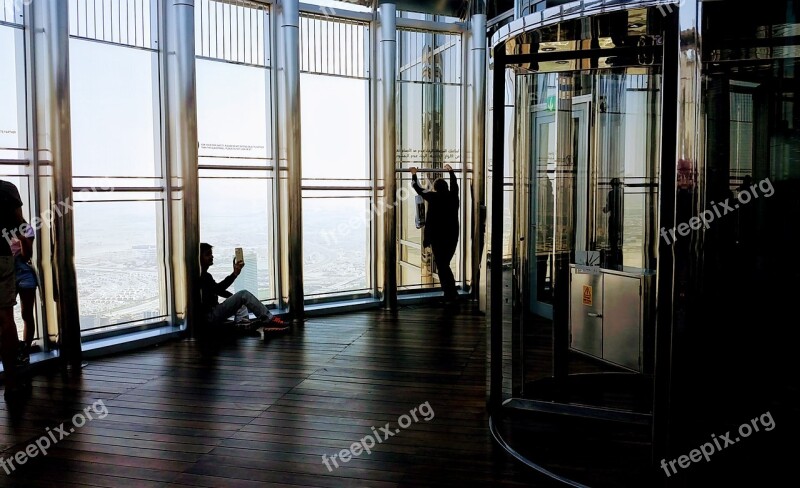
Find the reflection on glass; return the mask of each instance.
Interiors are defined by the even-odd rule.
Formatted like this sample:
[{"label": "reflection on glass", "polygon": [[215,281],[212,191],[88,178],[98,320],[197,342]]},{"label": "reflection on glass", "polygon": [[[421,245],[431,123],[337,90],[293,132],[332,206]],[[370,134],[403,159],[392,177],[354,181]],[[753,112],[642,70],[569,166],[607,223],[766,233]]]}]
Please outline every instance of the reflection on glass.
[{"label": "reflection on glass", "polygon": [[369,286],[368,264],[371,220],[373,214],[368,205],[369,199],[340,197],[324,198],[307,198],[303,198],[303,245],[304,261],[303,265],[304,291],[306,295],[313,295],[366,290]]},{"label": "reflection on glass", "polygon": [[158,53],[149,51],[72,38],[70,42],[70,73],[73,176],[161,176],[158,70]]},{"label": "reflection on glass", "polygon": [[655,230],[655,215],[656,163],[660,146],[657,124],[658,106],[654,102],[660,91],[660,75],[650,75],[619,73],[598,75],[598,89],[600,93],[596,109],[597,125],[597,160],[595,194],[597,200],[595,246],[603,255],[602,262],[604,267],[616,269],[623,265],[638,268],[654,267],[651,246]]},{"label": "reflection on glass", "polygon": [[513,257],[514,240],[513,235],[514,194],[513,192],[513,188],[504,188],[504,207],[503,230],[503,243],[504,245],[503,260],[509,263]]},{"label": "reflection on glass", "polygon": [[264,159],[271,158],[271,99],[268,95],[270,87],[269,79],[270,71],[264,68],[238,65],[222,62],[197,59],[197,121],[199,152],[200,157]]},{"label": "reflection on glass", "polygon": [[461,87],[435,84],[422,84],[399,82],[398,116],[398,145],[397,156],[398,164],[420,166],[424,163],[432,164],[457,163],[461,161]]},{"label": "reflection on glass", "polygon": [[81,330],[86,331],[120,323],[150,319],[164,314],[162,307],[165,295],[162,253],[163,242],[159,242],[157,225],[163,212],[163,202],[141,201],[125,202],[79,202],[75,204],[74,216],[75,234],[75,262],[80,312]]},{"label": "reflection on glass", "polygon": [[533,113],[532,132],[531,136],[533,142],[532,151],[531,184],[530,193],[531,197],[532,243],[530,260],[531,264],[531,275],[535,288],[532,301],[551,305],[554,297],[552,288],[555,252],[554,247],[555,243],[554,239],[557,223],[555,208],[556,198],[555,190],[556,178],[556,138],[557,132],[555,114],[549,110],[540,110]]},{"label": "reflection on glass", "polygon": [[[660,152],[660,86],[657,68],[648,68],[647,74],[637,68],[612,72],[607,70],[526,75],[524,82],[517,84],[519,113],[527,113],[530,127],[520,124],[530,144],[517,144],[518,173],[523,209],[517,209],[521,233],[517,269],[521,276],[520,309],[524,397],[560,402],[648,411],[652,386],[641,374],[652,357],[652,305],[649,292],[655,269],[657,164]],[[618,385],[592,373],[632,373]]]},{"label": "reflection on glass", "polygon": [[[730,95],[730,152],[731,156],[730,185],[731,190],[735,189],[744,179],[748,175],[752,175],[753,169],[754,136],[753,131],[753,94],[746,92],[736,92],[732,91]],[[733,87],[743,90],[753,89],[750,87],[741,87],[741,82]]]},{"label": "reflection on glass", "polygon": [[272,256],[271,207],[272,180],[265,178],[206,178],[200,177],[200,240],[214,246],[215,264],[208,270],[216,280],[220,281],[232,272],[232,264],[235,248],[242,247],[244,252],[245,264],[241,274],[228,291],[235,292],[245,288],[261,300],[269,300],[274,298],[274,290],[271,283]]}]

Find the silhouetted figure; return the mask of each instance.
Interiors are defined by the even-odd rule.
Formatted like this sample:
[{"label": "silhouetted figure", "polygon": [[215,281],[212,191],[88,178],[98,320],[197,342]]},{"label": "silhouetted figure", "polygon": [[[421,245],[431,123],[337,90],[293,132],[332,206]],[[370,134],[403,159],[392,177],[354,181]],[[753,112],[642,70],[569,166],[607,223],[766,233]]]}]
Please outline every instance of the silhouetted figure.
[{"label": "silhouetted figure", "polygon": [[16,288],[20,299],[21,315],[24,325],[23,340],[20,344],[19,358],[21,363],[28,363],[35,331],[34,314],[34,305],[38,283],[38,279],[31,261],[33,254],[33,242],[35,238],[35,230],[30,226],[25,226],[22,230],[28,239],[24,242],[17,238],[13,239],[10,247],[15,260]]},{"label": "silhouetted figure", "polygon": [[[263,304],[250,292],[245,289],[233,294],[226,290],[240,274],[245,263],[234,260],[233,272],[218,284],[207,270],[214,264],[213,247],[209,244],[201,242],[200,249],[201,272],[200,283],[202,312],[209,326],[219,325],[230,317],[236,315],[241,324],[245,319],[240,312],[243,306],[257,317],[253,323],[248,320],[244,329],[255,331],[260,329],[271,330],[283,330],[288,329],[288,325],[279,318],[273,316]],[[219,303],[219,297],[225,297],[224,301]]]},{"label": "silhouetted figure", "polygon": [[16,238],[27,244],[28,239],[21,230],[28,227],[22,215],[22,201],[16,186],[9,182],[0,180],[0,227],[3,237],[0,241],[0,352],[5,374],[5,394],[7,398],[21,391],[21,386],[17,374],[19,343],[13,311],[16,301],[15,262],[11,249],[11,242]]},{"label": "silhouetted figure", "polygon": [[603,213],[609,213],[608,227],[609,249],[609,253],[606,260],[606,267],[615,268],[622,265],[622,242],[623,220],[623,190],[621,182],[619,178],[612,178],[611,183],[611,189],[608,194],[606,204],[603,208]]},{"label": "silhouetted figure", "polygon": [[434,191],[426,192],[419,186],[416,174],[416,168],[411,168],[412,180],[412,185],[415,191],[424,198],[428,206],[424,231],[423,247],[431,246],[434,259],[444,293],[444,299],[447,304],[455,304],[458,298],[454,275],[450,267],[450,262],[454,256],[458,241],[459,228],[458,211],[459,207],[458,186],[456,177],[450,165],[445,165],[444,169],[449,172],[450,180],[450,187],[442,177],[434,181]]}]

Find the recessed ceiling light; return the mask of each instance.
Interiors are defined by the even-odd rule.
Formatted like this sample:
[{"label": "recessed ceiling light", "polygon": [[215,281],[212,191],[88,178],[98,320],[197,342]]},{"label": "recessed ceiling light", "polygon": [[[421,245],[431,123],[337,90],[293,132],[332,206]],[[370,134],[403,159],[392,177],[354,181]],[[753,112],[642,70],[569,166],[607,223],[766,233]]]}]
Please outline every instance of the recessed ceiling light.
[{"label": "recessed ceiling light", "polygon": [[562,60],[558,60],[560,61],[555,61],[556,64],[568,64],[568,61]]},{"label": "recessed ceiling light", "polygon": [[634,23],[632,23],[627,27],[632,28],[638,28],[642,27],[642,24]]},{"label": "recessed ceiling light", "polygon": [[544,52],[551,52],[556,50],[556,48],[552,47],[544,47],[540,49],[540,50]]}]

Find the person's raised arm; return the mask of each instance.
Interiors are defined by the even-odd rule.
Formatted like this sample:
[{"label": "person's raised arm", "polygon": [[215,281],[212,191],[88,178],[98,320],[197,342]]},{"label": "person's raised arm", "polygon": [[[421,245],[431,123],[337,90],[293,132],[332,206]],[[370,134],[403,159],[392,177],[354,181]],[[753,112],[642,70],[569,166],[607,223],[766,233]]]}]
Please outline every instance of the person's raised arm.
[{"label": "person's raised arm", "polygon": [[423,197],[423,199],[428,200],[430,199],[430,194],[422,189],[419,184],[416,176],[417,170],[416,166],[409,169],[412,176],[412,186],[416,193]]},{"label": "person's raised arm", "polygon": [[244,264],[245,263],[237,262],[234,257],[233,272],[229,275],[227,277],[217,284],[217,294],[223,298],[227,298],[233,295],[229,292],[227,290],[239,275]]},{"label": "person's raised arm", "polygon": [[449,172],[450,180],[450,184],[449,191],[454,194],[458,196],[458,185],[457,178],[452,168],[449,164],[445,164],[444,169]]}]

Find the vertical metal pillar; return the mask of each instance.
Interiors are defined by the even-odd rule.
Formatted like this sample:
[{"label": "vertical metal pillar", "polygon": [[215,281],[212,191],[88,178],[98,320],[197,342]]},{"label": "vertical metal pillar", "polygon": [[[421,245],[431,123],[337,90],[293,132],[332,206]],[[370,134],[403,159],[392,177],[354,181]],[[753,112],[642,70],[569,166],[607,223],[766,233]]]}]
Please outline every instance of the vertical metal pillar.
[{"label": "vertical metal pillar", "polygon": [[471,87],[472,120],[468,129],[472,135],[472,169],[473,175],[472,216],[471,295],[474,300],[478,298],[479,286],[485,234],[486,214],[485,144],[486,106],[486,14],[474,14],[471,19],[471,27],[470,36],[471,42],[469,59],[472,64],[471,72],[472,76]]},{"label": "vertical metal pillar", "polygon": [[302,218],[302,176],[300,94],[299,39],[299,4],[297,0],[283,0],[277,5],[278,44],[280,65],[279,78],[279,103],[283,105],[279,112],[281,119],[278,126],[285,133],[278,139],[285,143],[287,174],[286,196],[287,214],[286,230],[288,235],[287,263],[288,281],[288,298],[289,312],[294,320],[302,320],[304,313]]},{"label": "vertical metal pillar", "polygon": [[[35,161],[44,180],[40,186],[40,209],[49,213],[58,202],[72,203],[71,115],[70,94],[68,2],[57,0],[42,0],[32,3],[34,38],[34,55],[37,86],[36,114],[37,134]],[[49,293],[56,302],[55,311],[60,339],[60,352],[64,362],[76,371],[80,370],[82,356],[76,272],[74,262],[74,222],[72,212],[63,212],[58,219],[54,219],[49,230],[54,248],[50,258],[54,265],[51,276]]]},{"label": "vertical metal pillar", "polygon": [[200,273],[199,252],[199,201],[196,85],[194,0],[170,0],[163,6],[166,23],[166,46],[162,52],[166,59],[167,78],[169,166],[170,188],[168,199],[170,204],[172,227],[172,262],[174,269],[174,289],[176,317],[182,314],[190,332],[195,334],[200,313],[199,277]]},{"label": "vertical metal pillar", "polygon": [[384,191],[383,195],[385,212],[383,216],[384,270],[383,301],[385,307],[393,310],[397,308],[397,210],[395,204],[397,186],[396,181],[396,111],[397,97],[396,93],[397,59],[396,5],[391,3],[380,3],[378,15],[379,19],[380,67],[379,75],[381,90],[380,102],[383,110],[383,118],[381,122],[381,130]]}]

